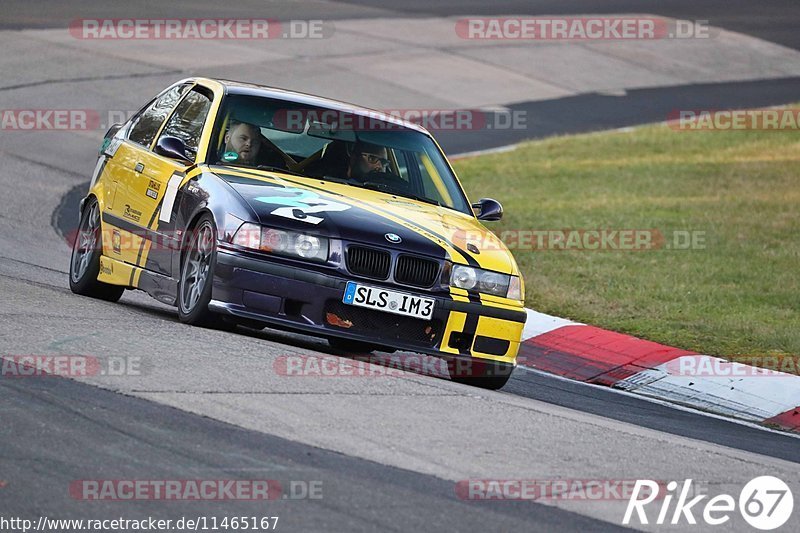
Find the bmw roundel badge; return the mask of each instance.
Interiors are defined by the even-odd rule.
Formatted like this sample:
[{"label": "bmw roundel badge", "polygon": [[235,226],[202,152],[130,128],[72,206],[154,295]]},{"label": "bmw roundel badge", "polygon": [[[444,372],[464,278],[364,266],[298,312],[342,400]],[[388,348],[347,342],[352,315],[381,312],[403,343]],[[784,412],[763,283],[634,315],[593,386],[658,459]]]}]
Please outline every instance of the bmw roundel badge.
[{"label": "bmw roundel badge", "polygon": [[396,234],[392,233],[386,233],[385,236],[386,240],[394,244],[400,243],[402,240],[400,236]]}]

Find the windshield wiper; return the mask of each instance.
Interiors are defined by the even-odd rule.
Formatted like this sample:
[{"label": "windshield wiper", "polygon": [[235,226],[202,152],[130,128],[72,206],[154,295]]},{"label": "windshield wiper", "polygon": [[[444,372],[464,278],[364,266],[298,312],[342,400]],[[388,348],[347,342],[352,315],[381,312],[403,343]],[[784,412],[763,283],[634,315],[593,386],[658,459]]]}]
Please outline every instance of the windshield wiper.
[{"label": "windshield wiper", "polygon": [[416,200],[425,203],[431,204],[440,207],[448,207],[443,205],[438,201],[433,199],[395,190],[388,186],[384,186],[375,182],[362,182],[351,179],[336,178],[325,174],[321,179],[327,181],[344,184],[352,187],[369,189],[388,194]]},{"label": "windshield wiper", "polygon": [[302,177],[311,177],[301,172],[268,165],[258,165],[256,168],[259,170],[266,170],[290,174]]},{"label": "windshield wiper", "polygon": [[325,181],[329,181],[337,183],[343,183],[341,184],[351,185],[355,186],[355,183],[348,179],[342,179],[327,175],[324,175],[318,179]]},{"label": "windshield wiper", "polygon": [[390,193],[399,196],[416,200],[421,202],[430,204],[435,205],[439,207],[444,207],[440,202],[434,199],[429,198],[416,195],[409,193]]},{"label": "windshield wiper", "polygon": [[252,170],[265,170],[284,173],[290,174],[302,177],[310,177],[302,173],[288,169],[267,165],[261,165],[255,166],[240,164],[229,162],[221,162],[217,165],[226,166],[230,166],[238,168],[242,168]]}]

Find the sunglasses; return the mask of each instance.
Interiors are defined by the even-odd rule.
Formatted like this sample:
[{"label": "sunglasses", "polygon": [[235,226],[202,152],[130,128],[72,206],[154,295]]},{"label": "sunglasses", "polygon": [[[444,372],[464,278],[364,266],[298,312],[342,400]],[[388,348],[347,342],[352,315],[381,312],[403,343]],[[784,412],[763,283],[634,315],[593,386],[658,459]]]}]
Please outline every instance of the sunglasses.
[{"label": "sunglasses", "polygon": [[368,163],[372,165],[377,165],[379,162],[384,168],[390,166],[390,160],[386,158],[383,158],[373,154],[365,153],[361,153],[361,156],[366,159]]}]

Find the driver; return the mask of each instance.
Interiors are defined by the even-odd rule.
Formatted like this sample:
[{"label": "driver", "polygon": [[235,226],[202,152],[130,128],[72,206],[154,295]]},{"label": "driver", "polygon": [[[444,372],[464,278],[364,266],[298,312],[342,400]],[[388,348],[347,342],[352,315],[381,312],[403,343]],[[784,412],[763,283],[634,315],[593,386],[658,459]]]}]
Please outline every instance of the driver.
[{"label": "driver", "polygon": [[372,172],[387,173],[390,165],[387,149],[382,146],[360,141],[356,141],[351,155],[347,172],[347,177],[361,181],[367,181],[367,176]]},{"label": "driver", "polygon": [[234,122],[229,129],[224,138],[225,146],[223,156],[223,160],[248,165],[257,166],[258,158],[261,147],[261,133],[259,128],[255,125],[243,122]]}]

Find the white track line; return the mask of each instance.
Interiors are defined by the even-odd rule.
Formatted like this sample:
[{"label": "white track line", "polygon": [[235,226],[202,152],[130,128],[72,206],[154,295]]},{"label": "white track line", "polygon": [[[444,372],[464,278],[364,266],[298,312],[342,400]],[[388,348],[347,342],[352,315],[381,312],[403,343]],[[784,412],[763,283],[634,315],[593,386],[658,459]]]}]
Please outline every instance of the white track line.
[{"label": "white track line", "polygon": [[519,369],[545,377],[580,385],[595,388],[638,399],[671,408],[717,419],[764,431],[797,439],[800,439],[800,434],[777,430],[759,424],[708,412],[685,406],[671,402],[633,393],[607,386],[589,383],[575,380],[522,365],[517,365]]}]

